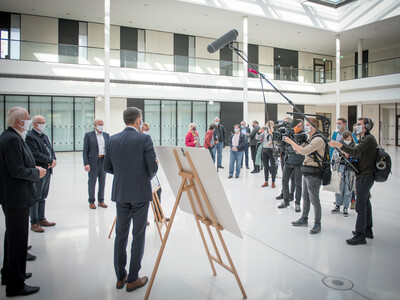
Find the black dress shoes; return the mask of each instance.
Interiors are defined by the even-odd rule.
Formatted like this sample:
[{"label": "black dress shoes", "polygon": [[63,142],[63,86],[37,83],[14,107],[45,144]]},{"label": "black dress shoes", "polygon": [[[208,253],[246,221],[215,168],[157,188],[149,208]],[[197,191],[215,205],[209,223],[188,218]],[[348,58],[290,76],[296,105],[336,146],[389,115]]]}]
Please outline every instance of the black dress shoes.
[{"label": "black dress shoes", "polygon": [[356,235],[354,235],[353,238],[346,240],[347,244],[352,245],[357,245],[366,244],[366,241],[364,236]]},{"label": "black dress shoes", "polygon": [[25,296],[30,295],[36,293],[40,290],[40,287],[31,286],[27,285],[24,285],[24,287],[22,289],[14,291],[6,291],[6,295],[7,297],[20,296]]},{"label": "black dress shoes", "polygon": [[33,245],[28,245],[27,250],[31,250],[32,246]]},{"label": "black dress shoes", "polygon": [[28,252],[27,253],[27,261],[34,261],[36,258],[36,256],[31,254]]},{"label": "black dress shoes", "polygon": [[283,198],[283,193],[280,194],[280,195],[276,197],[276,200],[282,200]]}]

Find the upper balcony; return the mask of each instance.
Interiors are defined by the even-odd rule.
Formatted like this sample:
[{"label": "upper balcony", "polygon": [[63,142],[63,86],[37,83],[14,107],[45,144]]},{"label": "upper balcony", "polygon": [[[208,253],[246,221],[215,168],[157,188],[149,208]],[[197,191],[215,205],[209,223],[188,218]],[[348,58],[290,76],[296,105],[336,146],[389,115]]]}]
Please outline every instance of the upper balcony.
[{"label": "upper balcony", "polygon": [[[110,49],[110,67],[117,67],[147,70],[153,70],[199,74],[217,75],[237,77],[243,77],[243,64],[237,56],[235,61],[225,61],[185,56],[169,55],[145,52]],[[1,58],[6,59],[52,63],[61,63],[90,66],[104,66],[104,49],[100,48],[58,44],[32,42],[26,41],[1,39]],[[282,81],[293,81],[303,83],[331,83],[336,81],[336,72],[334,68],[329,69],[317,68],[315,70],[291,68],[258,64],[255,66],[270,79]],[[367,63],[360,65],[341,67],[341,81],[400,73],[400,57]],[[248,71],[248,78],[256,78],[257,76]],[[358,77],[358,73],[363,74]]]}]

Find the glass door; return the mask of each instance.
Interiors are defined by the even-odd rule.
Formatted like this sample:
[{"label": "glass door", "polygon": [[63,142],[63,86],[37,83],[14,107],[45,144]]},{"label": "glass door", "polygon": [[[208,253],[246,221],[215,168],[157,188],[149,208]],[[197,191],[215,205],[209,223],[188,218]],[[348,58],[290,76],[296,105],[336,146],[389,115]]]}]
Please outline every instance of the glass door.
[{"label": "glass door", "polygon": [[161,145],[176,145],[176,133],[177,129],[176,122],[176,101],[167,101],[163,100],[161,106],[161,122],[162,126],[161,131],[161,136],[162,138]]},{"label": "glass door", "polygon": [[53,97],[53,137],[54,135],[53,143],[53,147],[55,151],[74,151],[74,113],[73,97]]},{"label": "glass door", "polygon": [[178,127],[177,134],[178,132],[177,141],[177,145],[180,146],[185,146],[185,138],[188,131],[188,127],[192,120],[191,102],[189,101],[178,101],[177,104],[177,123]]}]

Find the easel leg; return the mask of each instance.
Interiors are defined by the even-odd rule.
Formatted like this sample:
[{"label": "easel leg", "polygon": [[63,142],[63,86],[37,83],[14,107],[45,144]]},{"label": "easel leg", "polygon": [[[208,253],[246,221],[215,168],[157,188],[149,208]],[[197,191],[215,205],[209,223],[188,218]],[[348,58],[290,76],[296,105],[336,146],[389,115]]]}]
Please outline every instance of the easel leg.
[{"label": "easel leg", "polygon": [[158,254],[154,268],[146,292],[144,300],[148,300],[152,287],[161,259],[164,250],[170,233],[173,222],[183,191],[183,189],[186,183],[186,179],[183,179],[179,190],[177,199],[173,208],[171,218],[168,224],[166,232],[162,241],[162,244]]},{"label": "easel leg", "polygon": [[110,239],[114,228],[116,223],[117,217],[115,217],[115,219],[113,223],[112,227],[108,236],[108,239]]},{"label": "easel leg", "polygon": [[216,229],[218,236],[225,252],[227,258],[232,269],[234,275],[236,279],[243,296],[243,298],[247,298],[246,292],[245,291],[238,274],[236,270],[230,255],[228,250],[221,233],[219,229]]}]

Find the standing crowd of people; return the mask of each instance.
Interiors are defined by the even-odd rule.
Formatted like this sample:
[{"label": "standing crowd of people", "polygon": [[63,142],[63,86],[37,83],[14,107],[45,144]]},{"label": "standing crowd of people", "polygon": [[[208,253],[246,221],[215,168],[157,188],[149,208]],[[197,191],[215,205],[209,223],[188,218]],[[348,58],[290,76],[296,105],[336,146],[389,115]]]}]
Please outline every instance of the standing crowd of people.
[{"label": "standing crowd of people", "polygon": [[[142,110],[130,106],[123,113],[123,119],[126,126],[122,132],[111,136],[104,131],[104,121],[99,119],[94,119],[94,130],[85,134],[83,152],[83,168],[88,174],[88,200],[90,209],[96,209],[95,187],[98,182],[97,202],[99,207],[106,208],[104,191],[107,172],[114,175],[111,200],[116,203],[117,218],[114,251],[114,265],[117,289],[125,288],[129,292],[146,285],[148,278],[139,276],[144,249],[146,228],[149,204],[152,198],[151,180],[157,173],[158,163],[149,131],[149,125],[143,122]],[[4,237],[4,256],[1,274],[1,284],[6,286],[6,296],[24,296],[38,292],[40,288],[25,284],[25,280],[31,277],[32,273],[26,272],[26,261],[35,259],[28,251],[29,219],[31,231],[42,234],[45,227],[56,226],[55,222],[47,221],[45,214],[45,206],[53,170],[57,165],[56,155],[48,138],[45,133],[46,119],[39,115],[30,118],[28,111],[21,107],[13,107],[7,113],[7,129],[0,135],[0,201],[5,217],[6,229]],[[264,171],[264,182],[261,187],[276,188],[277,162],[280,158],[282,170],[282,190],[277,199],[282,199],[279,209],[290,207],[290,201],[295,200],[295,211],[303,213],[297,221],[292,222],[293,226],[308,226],[308,216],[312,205],[314,209],[314,225],[309,233],[315,234],[320,232],[322,215],[320,199],[321,168],[326,150],[326,140],[317,129],[320,125],[318,119],[312,118],[294,125],[290,118],[285,118],[286,122],[293,125],[294,133],[307,133],[307,140],[300,143],[286,135],[277,144],[274,121],[269,121],[261,128],[258,121],[253,121],[250,129],[244,121],[234,125],[232,134],[228,137],[225,129],[217,116],[206,132],[203,147],[209,150],[212,160],[222,169],[222,157],[225,144],[229,145],[230,153],[228,178],[239,178],[242,167],[249,169],[249,148],[253,165],[252,175]],[[359,118],[353,133],[348,130],[346,120],[340,117],[337,121],[337,129],[328,145],[332,147],[330,155],[333,168],[341,178],[340,186],[335,196],[335,206],[331,213],[337,214],[343,205],[343,215],[348,217],[348,209],[354,193],[357,218],[353,237],[346,241],[351,245],[366,244],[365,238],[373,238],[370,192],[374,182],[374,161],[378,145],[371,131],[374,125],[371,119]],[[201,147],[196,125],[191,123],[184,143],[189,147]],[[131,222],[133,226],[130,264],[127,268],[126,250]],[[356,175],[349,162],[357,162],[358,171]],[[301,197],[304,205],[301,211]]]}]

